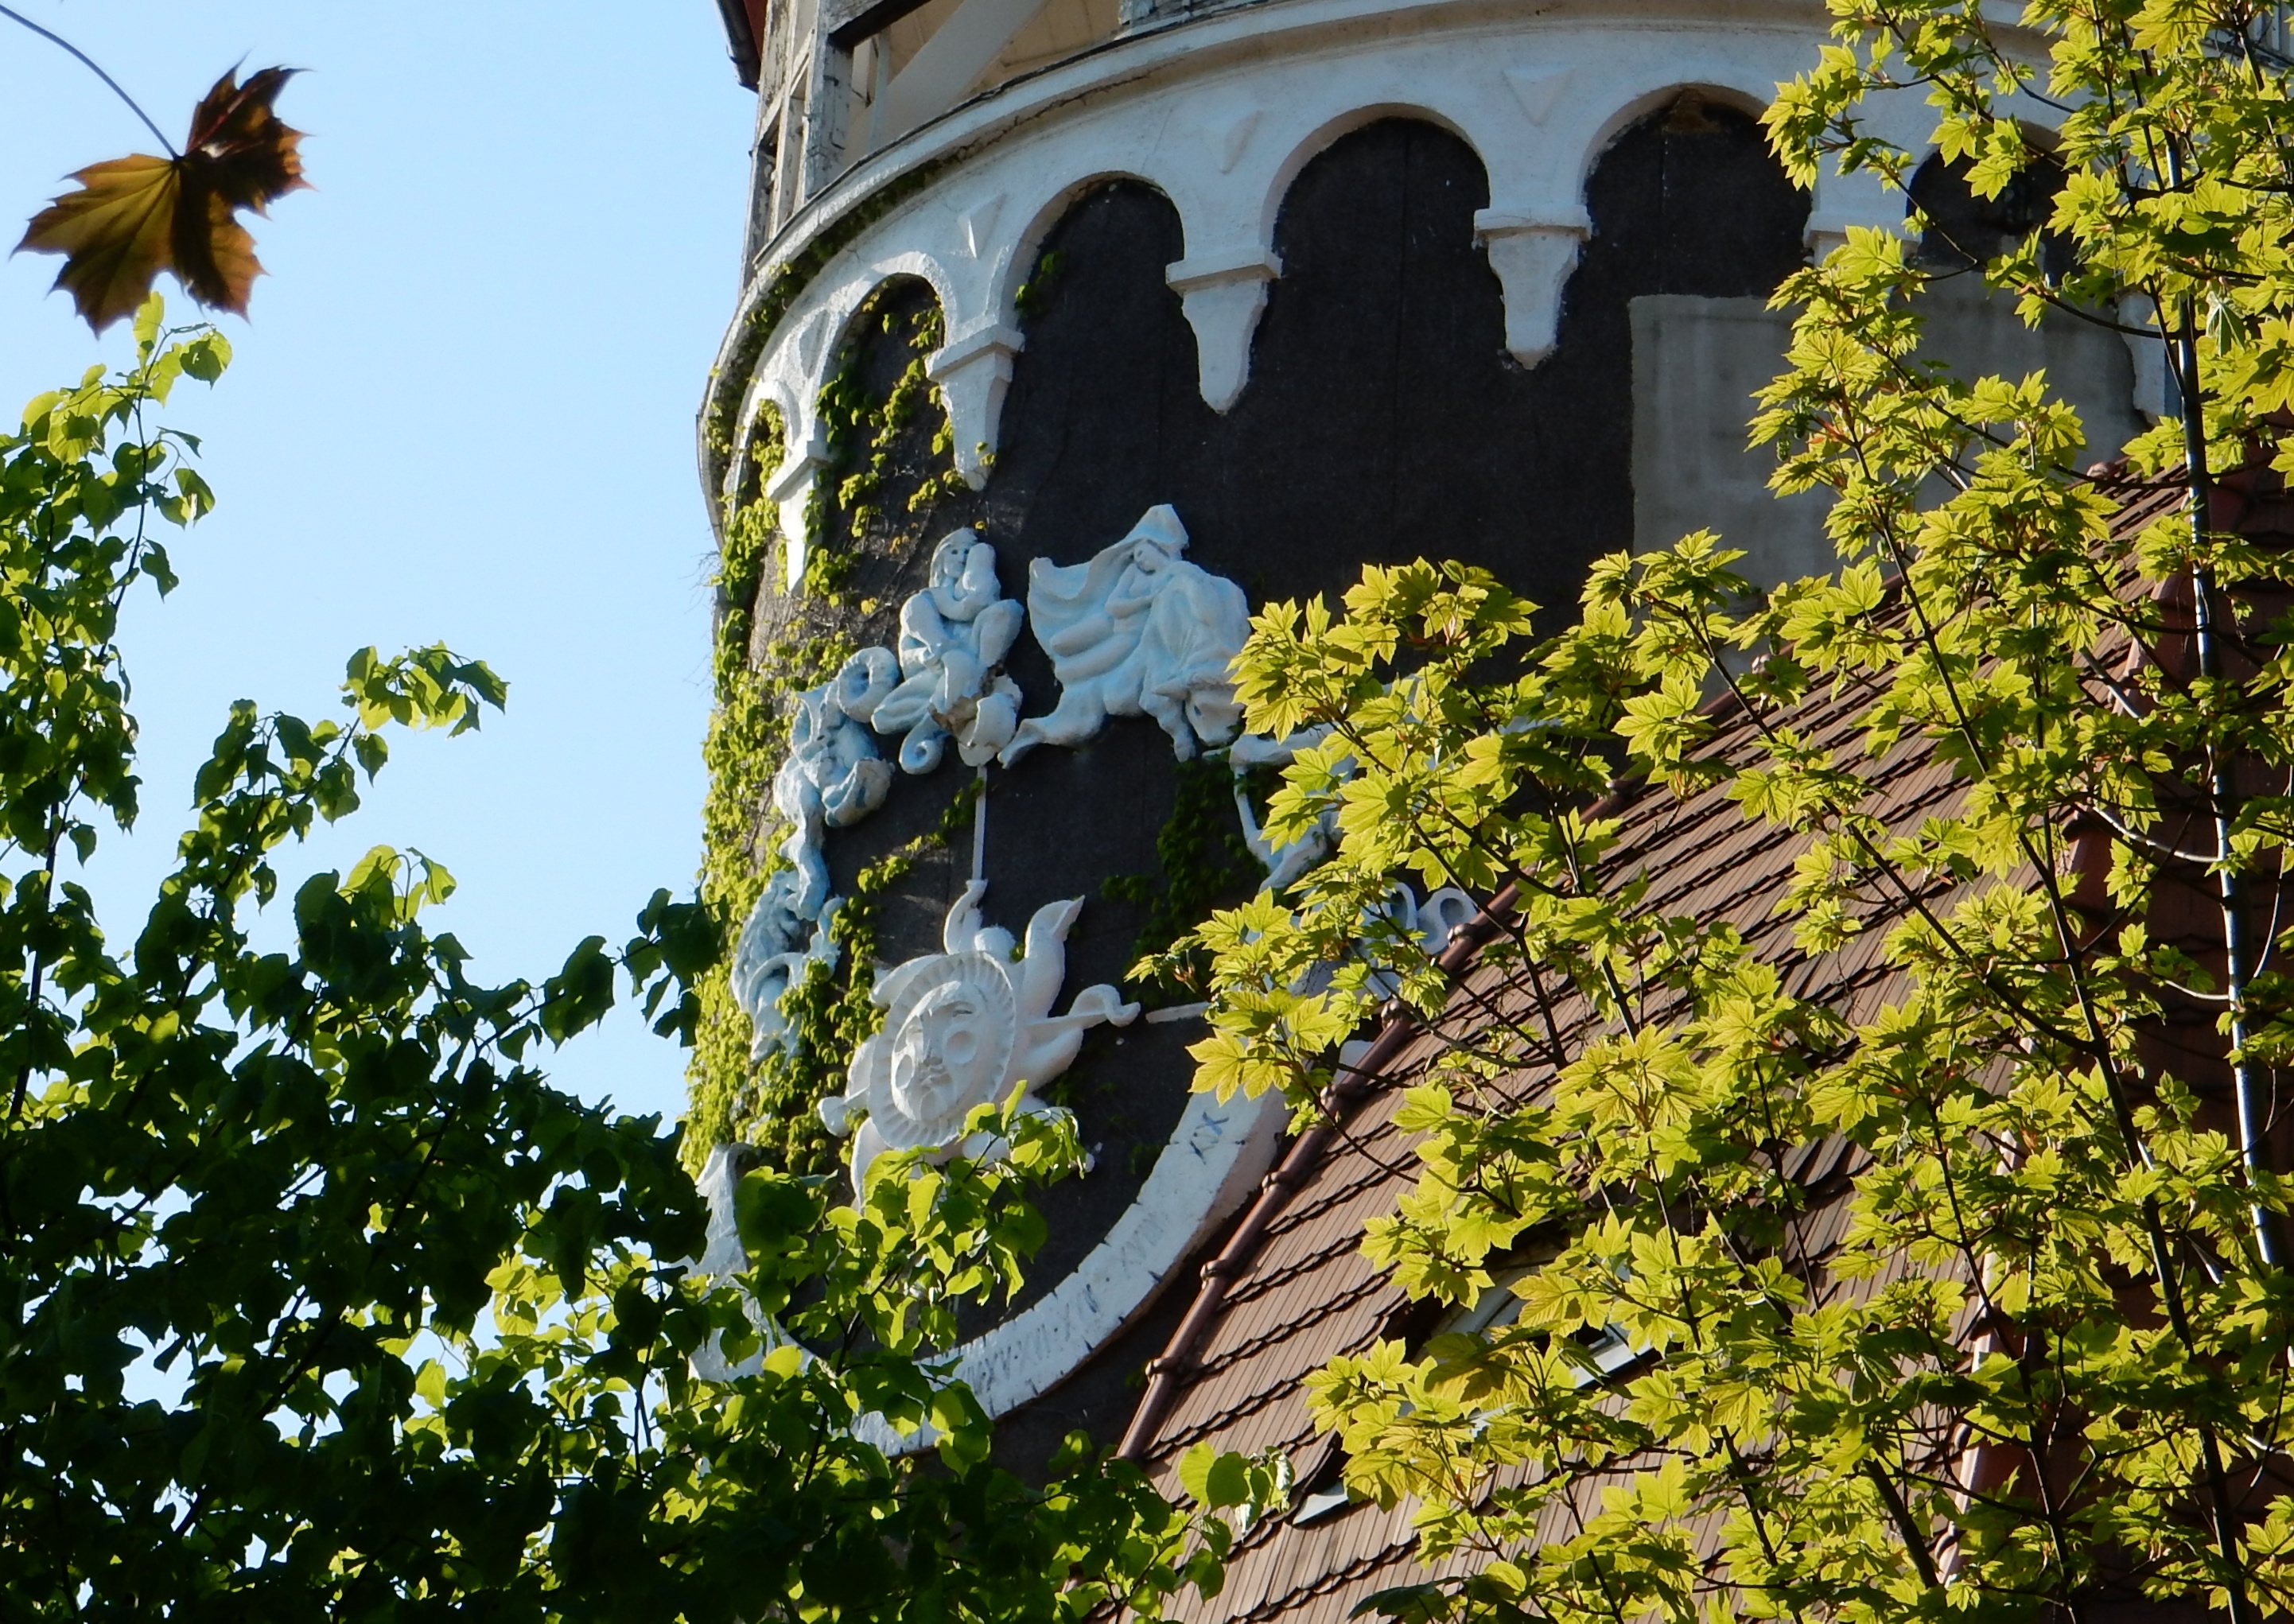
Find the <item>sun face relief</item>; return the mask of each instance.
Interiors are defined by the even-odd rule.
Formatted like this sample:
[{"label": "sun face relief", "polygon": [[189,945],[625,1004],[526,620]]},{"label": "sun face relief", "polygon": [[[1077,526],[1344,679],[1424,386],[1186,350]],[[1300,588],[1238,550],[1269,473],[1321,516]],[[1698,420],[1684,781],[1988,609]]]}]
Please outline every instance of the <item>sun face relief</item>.
[{"label": "sun face relief", "polygon": [[1024,1084],[1021,1110],[1053,1110],[1033,1092],[1071,1066],[1086,1029],[1100,1024],[1128,1025],[1140,1011],[1104,984],[1083,988],[1062,1016],[1050,1014],[1065,977],[1065,938],[1082,906],[1079,899],[1047,904],[1031,918],[1020,954],[1010,931],[984,924],[979,904],[987,885],[975,880],[951,910],[944,930],[944,952],[913,959],[884,973],[872,995],[887,1011],[883,1029],[860,1044],[848,1070],[847,1092],[821,1101],[819,1115],[833,1133],[852,1135],[851,1177],[856,1194],[864,1190],[869,1165],[886,1150],[923,1150],[940,1159],[956,1153],[980,1155],[988,1146],[967,1141],[964,1125],[975,1108],[1000,1103]]},{"label": "sun face relief", "polygon": [[988,983],[997,976],[992,964],[964,962],[980,955],[962,955],[955,978],[932,987],[900,1023],[894,1038],[889,1069],[889,1095],[880,1130],[895,1148],[910,1149],[939,1145],[957,1135],[972,1108],[996,1102],[996,1090],[1009,1060],[1012,1007],[1007,990],[999,999]]}]

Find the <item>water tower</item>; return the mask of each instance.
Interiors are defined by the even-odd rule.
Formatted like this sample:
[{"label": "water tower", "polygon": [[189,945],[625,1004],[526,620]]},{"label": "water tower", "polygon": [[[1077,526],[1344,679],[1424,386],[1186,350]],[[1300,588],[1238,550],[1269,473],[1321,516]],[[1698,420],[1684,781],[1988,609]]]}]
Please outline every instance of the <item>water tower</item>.
[{"label": "water tower", "polygon": [[[1184,989],[1128,978],[1140,954],[1314,852],[1269,850],[1250,821],[1249,786],[1276,745],[1235,739],[1224,667],[1251,608],[1346,587],[1365,562],[1451,557],[1483,565],[1561,615],[1595,556],[1711,525],[1776,580],[1824,560],[1819,510],[1766,494],[1769,455],[1744,449],[1750,393],[1777,370],[1788,325],[1766,296],[1853,223],[1901,223],[1904,202],[1862,177],[1796,190],[1767,151],[1757,115],[1826,36],[1821,4],[1777,0],[720,0],[737,69],[759,94],[750,223],[739,300],[701,413],[704,475],[723,547],[707,889],[744,937],[712,1006],[694,1081],[694,1123],[717,1181],[756,1156],[845,1176],[885,1148],[956,1149],[965,1103],[1027,1082],[1030,1104],[1074,1113],[1093,1170],[1045,1198],[1052,1237],[1020,1302],[972,1328],[963,1369],[1021,1468],[1075,1426],[1112,1444],[1135,1420],[1144,1373],[1198,1298],[1200,1271],[1273,1166],[1286,1127],[1280,1107],[1192,1096],[1187,1048],[1204,1030]],[[1972,288],[1939,294],[1937,332],[1998,370],[2048,365],[2105,450],[2134,429],[2145,389],[2119,338],[2076,328],[2027,332]],[[1475,899],[1411,893],[1395,900],[1436,940]],[[1873,109],[1882,131],[1916,149],[1930,115],[1913,95]],[[1962,194],[1959,231],[2017,230]]]}]

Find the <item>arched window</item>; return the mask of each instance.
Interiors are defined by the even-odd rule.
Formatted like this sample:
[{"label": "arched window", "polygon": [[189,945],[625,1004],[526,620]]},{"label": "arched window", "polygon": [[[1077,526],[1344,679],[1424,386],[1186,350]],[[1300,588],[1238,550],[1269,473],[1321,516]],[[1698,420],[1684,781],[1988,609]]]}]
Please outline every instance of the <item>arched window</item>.
[{"label": "arched window", "polygon": [[1968,179],[1968,161],[1933,153],[1917,167],[1910,186],[1908,215],[1918,215],[1924,223],[1914,263],[1933,274],[1949,275],[1979,269],[2039,231],[2040,270],[2050,281],[2059,280],[2071,264],[2071,244],[2066,236],[2044,231],[2066,176],[2062,165],[2054,155],[2040,151],[1996,197],[1979,197]]}]

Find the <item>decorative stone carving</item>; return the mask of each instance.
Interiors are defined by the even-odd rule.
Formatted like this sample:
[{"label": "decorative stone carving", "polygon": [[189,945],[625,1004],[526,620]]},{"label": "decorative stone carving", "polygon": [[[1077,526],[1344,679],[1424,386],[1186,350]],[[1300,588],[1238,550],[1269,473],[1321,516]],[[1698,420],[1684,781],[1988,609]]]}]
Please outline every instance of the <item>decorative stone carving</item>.
[{"label": "decorative stone carving", "polygon": [[822,847],[826,828],[854,824],[881,806],[891,783],[891,767],[879,757],[870,732],[842,707],[840,682],[832,681],[796,694],[787,758],[774,777],[774,807],[793,827],[779,850],[799,874],[790,905],[803,920],[818,920],[828,900],[830,881]]},{"label": "decorative stone carving", "polygon": [[1281,891],[1328,856],[1338,840],[1337,808],[1327,809],[1303,834],[1278,848],[1263,832],[1241,776],[1252,767],[1286,767],[1299,751],[1322,743],[1331,730],[1324,726],[1300,730],[1276,740],[1261,735],[1242,735],[1229,748],[1228,761],[1235,775],[1234,799],[1245,842],[1269,871],[1262,889]]},{"label": "decorative stone carving", "polygon": [[934,548],[928,589],[909,597],[901,608],[898,655],[879,647],[864,650],[849,660],[834,684],[838,707],[883,734],[906,734],[898,753],[900,767],[912,775],[936,769],[952,735],[965,765],[982,766],[1013,740],[1019,723],[1020,689],[998,669],[1021,628],[1023,611],[1018,600],[999,597],[995,549],[969,529],[950,532]]},{"label": "decorative stone carving", "polygon": [[[1452,930],[1477,916],[1479,906],[1466,891],[1455,887],[1443,887],[1420,900],[1407,884],[1396,884],[1381,913],[1410,935],[1416,937],[1429,957],[1437,956],[1446,948]],[[1383,970],[1369,978],[1366,985],[1379,1000],[1393,997],[1401,990],[1401,977]]]},{"label": "decorative stone carving", "polygon": [[[1270,870],[1262,889],[1281,891],[1329,856],[1338,842],[1337,808],[1328,808],[1299,838],[1278,847],[1264,834],[1241,776],[1245,769],[1264,766],[1288,766],[1300,751],[1325,742],[1331,729],[1317,726],[1275,739],[1260,735],[1243,735],[1229,748],[1228,761],[1236,773],[1235,801],[1246,843]],[[1428,955],[1438,955],[1447,946],[1452,930],[1476,916],[1480,907],[1465,890],[1444,886],[1420,900],[1408,884],[1396,884],[1382,906],[1371,911],[1371,919],[1381,916],[1420,941]],[[1367,983],[1378,998],[1390,997],[1400,989],[1400,978],[1381,970]],[[1319,965],[1295,991],[1320,991],[1336,965]],[[1350,757],[1338,767],[1342,775],[1352,775]]]},{"label": "decorative stone carving", "polygon": [[780,1000],[813,962],[834,967],[841,951],[830,936],[831,922],[842,899],[828,897],[813,916],[799,913],[801,877],[797,870],[788,869],[774,873],[752,912],[736,943],[729,974],[730,991],[737,1005],[749,1016],[752,1028],[752,1060],[758,1060],[776,1045],[785,1052],[794,1047],[795,1036],[780,1008]]},{"label": "decorative stone carving", "polygon": [[1240,587],[1181,558],[1189,539],[1174,509],[1163,504],[1149,510],[1125,538],[1084,564],[1062,567],[1039,559],[1031,564],[1028,598],[1029,621],[1062,687],[1053,712],[1024,720],[1000,758],[1008,766],[1037,743],[1078,744],[1098,734],[1110,716],[1151,716],[1171,738],[1178,759],[1192,759],[1202,746],[1224,743],[1241,720],[1230,667],[1249,633],[1249,605]]},{"label": "decorative stone carving", "polygon": [[1025,338],[1014,327],[991,321],[955,335],[927,362],[927,376],[939,386],[948,419],[952,458],[956,473],[975,491],[985,488],[992,448],[997,442],[1000,413],[1013,375],[1014,359]]},{"label": "decorative stone carving", "polygon": [[1472,922],[1481,912],[1480,905],[1460,887],[1442,887],[1415,904],[1411,925],[1431,954],[1438,954],[1448,947],[1452,932]]},{"label": "decorative stone carving", "polygon": [[1139,1013],[1138,1004],[1123,1003],[1111,985],[1094,985],[1078,994],[1064,1016],[1049,1013],[1065,978],[1065,938],[1082,906],[1081,899],[1054,902],[1038,910],[1027,928],[1024,953],[1014,962],[1011,932],[984,924],[979,904],[987,884],[975,879],[947,916],[943,953],[914,959],[882,975],[871,997],[887,1011],[883,1028],[859,1046],[849,1068],[847,1092],[820,1101],[820,1116],[832,1133],[851,1135],[850,1175],[856,1194],[864,1189],[868,1166],[885,1150],[925,1150],[940,1160],[958,1153],[979,1156],[991,1147],[967,1141],[963,1126],[975,1107],[1005,1101],[1024,1080],[1023,1111],[1050,1111],[1033,1092],[1066,1072],[1087,1029],[1102,1023],[1127,1026]]},{"label": "decorative stone carving", "polygon": [[1280,275],[1281,261],[1272,252],[1253,246],[1224,252],[1192,255],[1166,267],[1166,282],[1181,296],[1183,312],[1196,333],[1200,391],[1206,402],[1221,414],[1232,409],[1249,381],[1253,333],[1266,304],[1271,282]]},{"label": "decorative stone carving", "polygon": [[1509,353],[1525,368],[1534,368],[1551,353],[1557,341],[1561,291],[1590,230],[1590,217],[1581,207],[1572,207],[1542,218],[1485,208],[1475,215],[1476,237],[1485,247],[1505,295],[1506,341]]}]

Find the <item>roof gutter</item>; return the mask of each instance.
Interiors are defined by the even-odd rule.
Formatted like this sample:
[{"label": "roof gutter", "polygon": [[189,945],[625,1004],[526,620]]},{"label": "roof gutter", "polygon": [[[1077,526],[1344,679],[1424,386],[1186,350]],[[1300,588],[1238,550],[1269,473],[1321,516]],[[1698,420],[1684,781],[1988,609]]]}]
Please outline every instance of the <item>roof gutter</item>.
[{"label": "roof gutter", "polygon": [[761,28],[762,4],[752,5],[749,0],[716,0],[728,40],[728,51],[743,87],[754,91],[759,87],[761,54]]}]

